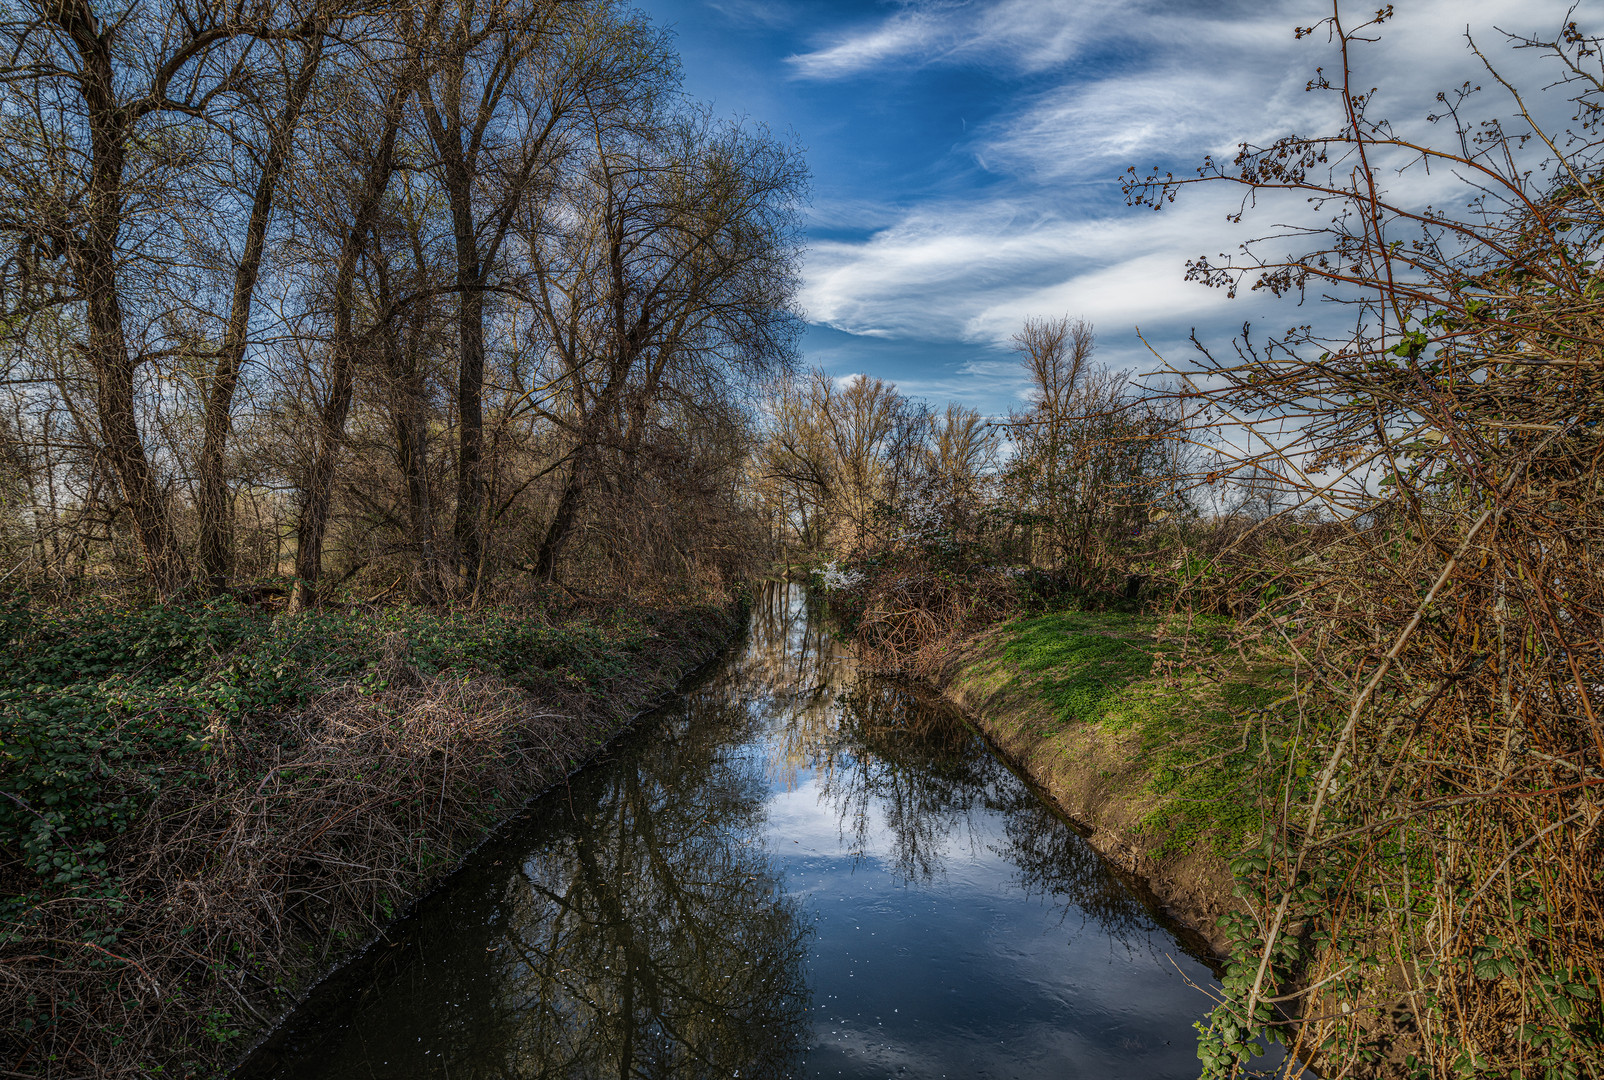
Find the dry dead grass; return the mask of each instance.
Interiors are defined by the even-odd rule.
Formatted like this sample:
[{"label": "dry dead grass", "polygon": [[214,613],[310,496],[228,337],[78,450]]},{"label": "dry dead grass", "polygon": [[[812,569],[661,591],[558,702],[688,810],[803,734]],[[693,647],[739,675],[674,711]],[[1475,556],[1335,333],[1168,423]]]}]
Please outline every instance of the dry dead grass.
[{"label": "dry dead grass", "polygon": [[[0,1076],[117,1077],[215,1074],[237,1053],[248,1034],[267,1026],[316,972],[356,946],[436,882],[509,814],[585,760],[718,644],[719,634],[703,631],[674,636],[658,653],[643,656],[631,688],[597,699],[576,688],[538,700],[493,678],[425,678],[387,654],[385,688],[370,692],[356,682],[330,686],[295,715],[234,730],[215,725],[205,779],[159,791],[138,825],[117,838],[109,855],[124,882],[123,901],[77,898],[39,901],[0,938]],[[7,894],[22,894],[28,883],[7,881]]]}]

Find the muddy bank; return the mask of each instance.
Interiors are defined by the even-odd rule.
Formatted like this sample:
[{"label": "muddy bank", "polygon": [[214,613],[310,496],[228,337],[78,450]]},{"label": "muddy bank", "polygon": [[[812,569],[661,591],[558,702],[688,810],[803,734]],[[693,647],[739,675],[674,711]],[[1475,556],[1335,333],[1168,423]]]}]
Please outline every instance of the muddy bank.
[{"label": "muddy bank", "polygon": [[1224,858],[1207,842],[1171,844],[1149,824],[1166,799],[1151,789],[1152,769],[1140,731],[1086,721],[1063,723],[1045,678],[1022,670],[1006,656],[1009,627],[994,627],[969,641],[938,683],[944,696],[959,707],[1012,764],[1032,779],[1062,812],[1086,831],[1090,843],[1116,866],[1141,878],[1173,919],[1199,934],[1223,958],[1227,943],[1217,921],[1233,907],[1232,880]]}]

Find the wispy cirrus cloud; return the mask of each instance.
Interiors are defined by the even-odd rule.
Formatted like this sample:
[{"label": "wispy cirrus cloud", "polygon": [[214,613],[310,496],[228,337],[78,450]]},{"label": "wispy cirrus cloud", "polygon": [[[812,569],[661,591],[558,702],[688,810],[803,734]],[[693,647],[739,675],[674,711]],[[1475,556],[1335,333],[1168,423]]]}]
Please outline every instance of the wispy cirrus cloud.
[{"label": "wispy cirrus cloud", "polygon": [[[988,347],[1004,347],[1027,316],[1072,313],[1112,330],[1127,332],[1138,323],[1172,323],[1220,315],[1232,304],[1220,294],[1185,281],[1184,258],[1236,246],[1244,232],[1224,219],[1231,206],[1228,192],[1203,197],[1217,212],[1178,220],[1147,214],[1078,218],[1032,214],[1028,206],[933,206],[859,243],[817,243],[810,253],[803,301],[811,320],[850,334],[875,337],[962,341]],[[1242,301],[1234,309],[1245,313],[1254,303]]]},{"label": "wispy cirrus cloud", "polygon": [[[824,152],[819,180],[830,199],[812,207],[802,303],[820,330],[810,337],[810,358],[838,373],[859,370],[894,378],[904,389],[980,403],[1018,396],[1007,342],[1027,316],[1080,315],[1097,324],[1102,358],[1120,366],[1143,366],[1152,360],[1132,331],[1137,324],[1157,346],[1183,356],[1193,326],[1209,342],[1224,342],[1248,319],[1269,328],[1333,316],[1319,305],[1282,309],[1257,292],[1232,300],[1184,279],[1186,259],[1226,252],[1280,224],[1309,221],[1302,197],[1259,208],[1243,225],[1226,221],[1244,193],[1224,187],[1190,190],[1159,214],[1125,208],[1117,180],[1128,166],[1187,174],[1205,154],[1228,157],[1240,141],[1263,144],[1282,134],[1336,131],[1342,122],[1338,95],[1304,92],[1317,66],[1334,73],[1336,60],[1323,32],[1299,40],[1292,32],[1330,14],[1328,0],[936,0],[777,3],[765,20],[778,27],[768,62],[777,100],[797,109],[805,135]],[[1479,113],[1509,120],[1516,109],[1465,46],[1467,26],[1519,85],[1535,90],[1551,81],[1534,52],[1512,53],[1499,30],[1555,34],[1570,0],[1398,0],[1397,17],[1355,52],[1356,78],[1400,133],[1439,143],[1452,134],[1428,121],[1436,92],[1469,80],[1488,87],[1475,101]],[[1400,198],[1442,206],[1465,191],[1450,169],[1398,171],[1402,157],[1383,158],[1383,181]],[[759,20],[756,0],[699,0],[747,27]],[[1374,5],[1344,13],[1367,17]]]},{"label": "wispy cirrus cloud", "polygon": [[787,58],[796,74],[804,78],[827,79],[856,74],[890,59],[934,52],[946,48],[950,40],[940,20],[916,11],[900,13],[866,30],[842,36],[826,47]]},{"label": "wispy cirrus cloud", "polygon": [[998,2],[923,3],[906,6],[875,23],[832,36],[815,48],[787,58],[796,76],[811,79],[841,79],[886,65],[919,66],[936,63],[964,62],[1006,66],[1030,72],[1045,69],[1072,59],[1095,37],[1109,32],[1111,15],[1132,10],[1130,5],[1108,0],[1089,0],[1075,5],[1058,0],[1002,0]]}]

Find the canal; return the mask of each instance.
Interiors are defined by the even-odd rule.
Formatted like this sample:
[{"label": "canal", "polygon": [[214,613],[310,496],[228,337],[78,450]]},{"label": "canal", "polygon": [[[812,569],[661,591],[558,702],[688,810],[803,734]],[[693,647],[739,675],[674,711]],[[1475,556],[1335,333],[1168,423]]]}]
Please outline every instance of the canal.
[{"label": "canal", "polygon": [[235,1073],[242,1080],[569,1078],[960,1077],[1190,1079],[1198,1074],[1192,1025],[1208,1011],[1209,966],[1159,918],[1139,887],[1118,875],[948,708],[897,683],[860,672],[799,587],[777,585],[758,595],[746,640],[598,762],[541,799],[361,958],[327,981]]}]

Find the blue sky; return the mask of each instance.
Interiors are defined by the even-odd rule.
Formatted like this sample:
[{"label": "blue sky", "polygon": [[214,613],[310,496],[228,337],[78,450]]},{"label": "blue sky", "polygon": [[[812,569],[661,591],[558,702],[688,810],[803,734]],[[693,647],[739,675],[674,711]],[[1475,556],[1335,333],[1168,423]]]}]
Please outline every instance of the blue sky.
[{"label": "blue sky", "polygon": [[[1270,304],[1257,294],[1232,300],[1183,279],[1186,258],[1231,251],[1277,219],[1228,223],[1239,194],[1198,189],[1163,213],[1125,208],[1118,180],[1128,165],[1189,172],[1206,153],[1231,153],[1237,142],[1323,127],[1330,101],[1303,91],[1316,66],[1333,64],[1324,35],[1296,41],[1292,28],[1330,14],[1323,3],[1148,0],[639,0],[657,23],[675,29],[688,91],[722,114],[739,114],[796,136],[807,152],[813,179],[802,302],[809,319],[805,360],[840,376],[863,372],[893,380],[906,392],[938,403],[956,399],[995,415],[1020,402],[1025,389],[1007,341],[1028,315],[1085,317],[1095,325],[1103,363],[1146,372],[1158,365],[1135,331],[1174,362],[1190,355],[1189,332],[1223,347],[1246,320],[1269,329],[1310,321],[1311,310]],[[1484,46],[1498,44],[1498,29],[1554,35],[1568,6],[1551,0],[1399,0],[1396,18],[1360,57],[1360,78],[1380,88],[1383,110],[1403,125],[1423,126],[1436,91],[1485,76],[1463,40],[1468,28]],[[1531,54],[1494,53],[1521,85],[1534,86]],[[1425,199],[1450,180],[1407,177]],[[1577,15],[1604,14],[1604,0],[1586,0]]]}]

